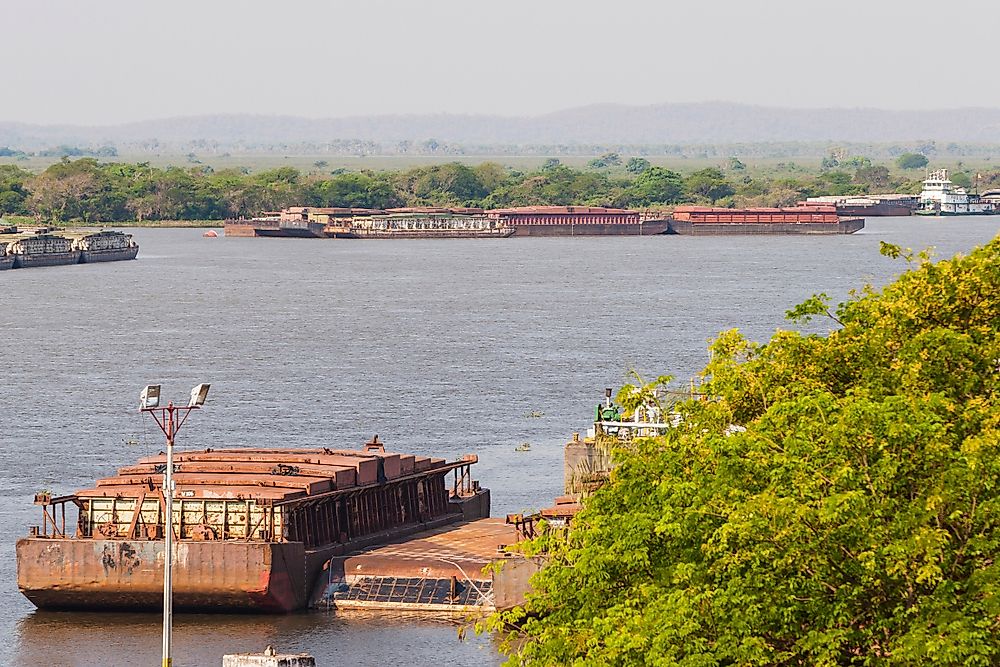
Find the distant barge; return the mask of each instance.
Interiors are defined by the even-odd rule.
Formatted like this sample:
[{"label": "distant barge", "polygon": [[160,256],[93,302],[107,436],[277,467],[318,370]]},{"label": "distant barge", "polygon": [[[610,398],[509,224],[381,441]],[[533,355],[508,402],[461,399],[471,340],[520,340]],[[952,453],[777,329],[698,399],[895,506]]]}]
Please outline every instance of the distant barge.
[{"label": "distant barge", "polygon": [[858,196],[829,196],[811,197],[797,204],[801,206],[816,206],[823,207],[834,206],[838,215],[846,217],[903,217],[913,215],[919,204],[918,197],[914,195],[895,194]]},{"label": "distant barge", "polygon": [[675,209],[669,222],[668,233],[682,235],[752,235],[797,234],[852,234],[864,227],[864,218],[841,217],[834,206],[806,206],[782,208],[758,208],[736,209],[688,206],[680,206]]},{"label": "distant barge", "polygon": [[258,218],[226,220],[225,235],[232,237],[288,237],[366,239],[467,238],[504,238],[512,236],[645,236],[661,234],[668,230],[666,217],[651,217],[634,210],[577,206],[538,206],[487,210],[475,208],[443,208],[429,207],[380,210],[349,208],[290,207],[279,212],[269,212]]},{"label": "distant barge", "polygon": [[575,206],[538,206],[501,209],[488,211],[487,215],[513,228],[516,236],[650,236],[665,233],[668,225],[666,218],[648,219],[636,210]]},{"label": "distant barge", "polygon": [[[332,558],[416,532],[489,515],[489,492],[472,480],[471,467],[478,459],[470,455],[456,461],[387,452],[376,437],[363,451],[319,449],[213,449],[175,453],[175,495],[171,525],[177,540],[173,574],[174,608],[181,610],[288,612],[306,607],[323,566]],[[166,457],[160,454],[119,469],[117,475],[97,481],[95,488],[56,498],[43,493],[35,497],[43,512],[42,523],[17,542],[18,585],[23,594],[41,609],[158,609],[162,603],[165,519],[162,480]],[[76,510],[76,519],[67,524],[66,507]]]},{"label": "distant barge", "polygon": [[325,235],[334,238],[366,239],[419,238],[505,238],[514,234],[515,230],[497,219],[487,216],[482,209],[470,208],[401,208],[348,217],[334,215],[326,217]]},{"label": "distant barge", "polygon": [[52,228],[44,228],[22,233],[15,227],[7,227],[0,230],[0,269],[40,267],[136,259],[139,248],[130,235],[115,231],[105,231],[67,236],[52,233]]}]

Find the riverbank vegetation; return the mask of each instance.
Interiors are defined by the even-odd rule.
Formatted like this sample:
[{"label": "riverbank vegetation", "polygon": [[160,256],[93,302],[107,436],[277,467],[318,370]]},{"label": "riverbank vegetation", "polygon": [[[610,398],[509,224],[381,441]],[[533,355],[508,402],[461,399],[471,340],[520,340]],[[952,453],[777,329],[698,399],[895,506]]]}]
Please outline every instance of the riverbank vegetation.
[{"label": "riverbank vegetation", "polygon": [[547,552],[547,564],[535,578],[526,606],[493,617],[489,626],[501,633],[512,665],[677,665],[691,667],[734,665],[994,665],[1000,662],[1000,369],[1000,244],[999,238],[968,255],[938,262],[883,243],[883,254],[910,261],[910,270],[879,293],[868,286],[834,309],[820,294],[788,312],[791,320],[826,317],[837,329],[825,336],[780,331],[761,346],[730,330],[713,341],[699,391],[712,399],[683,404],[684,422],[664,437],[621,444],[612,452],[617,465],[608,482],[587,499],[566,535],[550,533],[529,547]]},{"label": "riverbank vegetation", "polygon": [[[213,169],[207,166],[155,167],[147,163],[103,162],[94,157],[60,160],[36,174],[13,164],[0,165],[0,215],[25,215],[44,222],[126,222],[215,220],[252,215],[293,205],[382,208],[409,206],[469,206],[490,208],[531,205],[587,205],[654,209],[688,202],[720,206],[786,206],[809,196],[919,191],[921,173],[911,173],[919,158],[908,157],[897,171],[864,157],[831,152],[816,169],[782,163],[763,170],[752,169],[735,156],[719,164],[683,172],[656,165],[642,157],[605,153],[578,167],[570,167],[551,157],[534,169],[518,170],[489,161],[474,165],[451,162],[390,171],[328,169],[326,162],[318,159],[309,171],[286,166],[254,172],[244,169]],[[975,173],[982,188],[1000,184],[1000,172]],[[959,171],[955,182],[969,181],[970,175]]]}]

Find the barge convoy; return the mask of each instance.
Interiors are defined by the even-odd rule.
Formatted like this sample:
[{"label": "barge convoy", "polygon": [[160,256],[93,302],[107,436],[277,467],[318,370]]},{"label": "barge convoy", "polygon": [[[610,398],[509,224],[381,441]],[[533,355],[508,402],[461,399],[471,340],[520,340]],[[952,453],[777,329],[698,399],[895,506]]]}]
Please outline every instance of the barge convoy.
[{"label": "barge convoy", "polygon": [[352,239],[373,238],[504,238],[514,236],[608,236],[657,235],[667,230],[666,216],[649,216],[633,210],[577,206],[539,206],[501,209],[420,207],[379,210],[374,209],[310,207],[291,207],[279,212],[269,212],[257,218],[226,220],[225,235],[233,237],[296,237]]},{"label": "barge convoy", "polygon": [[670,215],[664,211],[650,211],[580,206],[536,206],[486,210],[474,208],[411,208],[380,210],[347,208],[292,207],[279,212],[269,212],[258,218],[226,220],[225,235],[231,237],[290,237],[354,239],[475,238],[590,236],[653,236],[663,234],[780,234],[851,233],[863,228],[863,218],[840,216],[836,207],[809,204],[785,209],[720,209],[705,207],[680,206]]},{"label": "barge convoy", "polygon": [[17,227],[5,227],[0,230],[0,269],[25,268],[136,259],[139,247],[130,235],[115,231],[102,231],[94,233],[69,235],[53,234],[51,228],[42,228],[21,234]]},{"label": "barge convoy", "polygon": [[[471,478],[474,454],[450,462],[443,459],[387,452],[377,436],[360,451],[319,448],[211,449],[175,453],[173,516],[165,521],[163,484],[166,456],[146,457],[88,488],[66,496],[36,495],[34,502],[42,508],[42,522],[16,543],[19,590],[37,606],[46,609],[157,609],[162,604],[165,530],[172,530],[175,540],[173,575],[174,607],[181,610],[287,612],[307,607],[318,583],[324,589],[332,579],[331,560],[365,547],[386,543],[418,531],[435,530],[454,523],[489,517],[490,495]],[[444,591],[456,591],[445,576]]]}]

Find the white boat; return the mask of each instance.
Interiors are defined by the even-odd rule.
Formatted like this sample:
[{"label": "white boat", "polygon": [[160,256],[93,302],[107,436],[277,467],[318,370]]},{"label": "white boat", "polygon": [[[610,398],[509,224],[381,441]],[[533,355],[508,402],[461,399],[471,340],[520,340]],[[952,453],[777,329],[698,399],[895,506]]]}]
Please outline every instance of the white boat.
[{"label": "white boat", "polygon": [[940,169],[929,173],[923,184],[923,189],[919,198],[919,205],[915,212],[918,215],[936,215],[940,216],[955,215],[990,215],[997,213],[997,206],[995,201],[982,199],[978,194],[969,194],[963,187],[957,186],[948,178],[948,169]]}]

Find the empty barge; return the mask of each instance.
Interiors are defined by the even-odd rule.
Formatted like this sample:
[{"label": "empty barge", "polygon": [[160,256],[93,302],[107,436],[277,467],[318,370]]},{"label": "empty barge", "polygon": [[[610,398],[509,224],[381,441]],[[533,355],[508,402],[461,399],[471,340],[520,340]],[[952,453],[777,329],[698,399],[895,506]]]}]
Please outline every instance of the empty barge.
[{"label": "empty barge", "polygon": [[667,233],[682,235],[743,235],[802,234],[852,234],[864,227],[864,218],[839,216],[835,206],[814,206],[810,205],[784,208],[759,208],[737,209],[691,206],[680,206],[675,209],[670,219]]},{"label": "empty barge", "polygon": [[[489,516],[489,492],[471,479],[471,467],[478,459],[471,454],[456,461],[386,452],[377,437],[361,451],[318,449],[211,449],[175,453],[173,516],[170,524],[174,534],[173,603],[177,610],[288,612],[306,607],[324,565],[333,558],[421,531]],[[166,457],[161,453],[120,469],[115,476],[97,480],[95,487],[57,498],[41,493],[34,500],[42,508],[42,522],[16,543],[18,583],[21,592],[38,607],[48,609],[159,609],[162,604],[165,526],[163,484]]]}]

